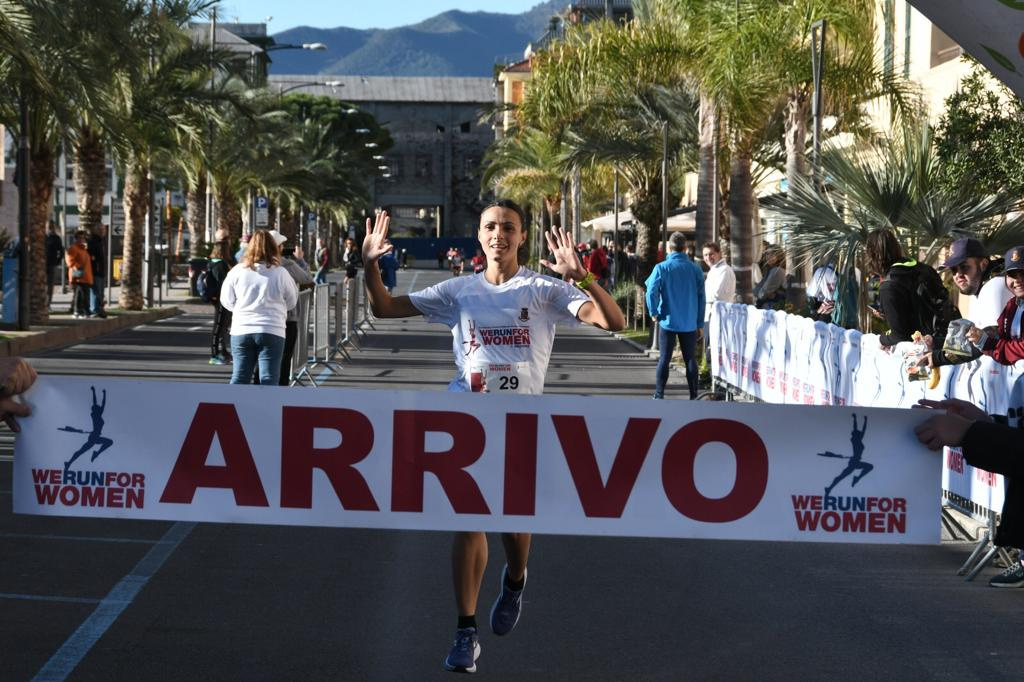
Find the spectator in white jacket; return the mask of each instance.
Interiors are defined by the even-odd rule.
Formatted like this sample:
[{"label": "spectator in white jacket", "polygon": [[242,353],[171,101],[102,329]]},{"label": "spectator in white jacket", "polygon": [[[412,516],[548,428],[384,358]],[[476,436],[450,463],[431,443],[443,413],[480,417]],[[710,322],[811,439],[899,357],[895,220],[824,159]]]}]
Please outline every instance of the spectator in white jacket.
[{"label": "spectator in white jacket", "polygon": [[231,343],[234,361],[231,383],[251,384],[255,366],[259,366],[259,380],[261,385],[277,385],[285,343],[287,311],[297,305],[298,291],[292,276],[281,265],[278,245],[268,231],[260,230],[254,233],[240,263],[229,272],[222,285],[220,303],[232,312]]},{"label": "spectator in white jacket", "polygon": [[705,281],[705,303],[706,307],[704,317],[706,330],[707,330],[715,301],[734,302],[735,296],[736,280],[734,271],[723,259],[720,246],[717,241],[708,241],[702,245],[702,258],[708,268]]}]

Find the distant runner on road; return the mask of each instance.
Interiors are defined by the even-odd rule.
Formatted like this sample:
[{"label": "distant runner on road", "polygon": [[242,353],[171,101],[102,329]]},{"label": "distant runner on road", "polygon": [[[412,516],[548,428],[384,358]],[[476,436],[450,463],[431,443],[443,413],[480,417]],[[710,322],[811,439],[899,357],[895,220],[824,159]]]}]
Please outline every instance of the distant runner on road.
[{"label": "distant runner on road", "polygon": [[[391,297],[382,282],[378,260],[393,249],[388,240],[389,216],[381,212],[372,226],[369,218],[362,250],[368,298],[374,314],[385,319],[423,315],[428,321],[446,324],[451,329],[457,374],[448,386],[451,391],[488,393],[502,391],[524,394],[542,394],[557,323],[583,322],[613,331],[624,328],[623,312],[581,263],[565,230],[546,234],[548,248],[556,262],[540,262],[567,281],[541,275],[519,265],[518,254],[527,237],[522,209],[512,201],[500,200],[486,207],[481,216],[477,239],[487,259],[487,268],[479,274],[451,279],[411,295]],[[443,663],[448,671],[475,672],[480,649],[476,619],[477,601],[489,553],[484,532],[458,532],[453,543],[453,567],[458,621],[454,645]],[[509,634],[520,618],[531,536],[525,533],[503,533],[502,538],[506,556],[499,594],[490,612],[491,630],[497,635]]]}]

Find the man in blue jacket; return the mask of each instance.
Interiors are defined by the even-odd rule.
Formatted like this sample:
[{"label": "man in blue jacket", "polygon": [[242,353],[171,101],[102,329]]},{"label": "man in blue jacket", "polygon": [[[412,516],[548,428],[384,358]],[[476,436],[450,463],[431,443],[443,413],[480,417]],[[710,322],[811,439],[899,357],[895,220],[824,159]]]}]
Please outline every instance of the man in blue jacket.
[{"label": "man in blue jacket", "polygon": [[668,375],[671,358],[678,338],[686,368],[690,399],[696,399],[698,384],[698,371],[695,354],[697,339],[702,330],[705,305],[704,278],[701,268],[693,262],[685,252],[687,238],[680,232],[674,232],[669,239],[670,252],[666,260],[656,266],[646,282],[646,302],[653,319],[658,322],[660,356],[656,372],[655,399],[662,399]]}]

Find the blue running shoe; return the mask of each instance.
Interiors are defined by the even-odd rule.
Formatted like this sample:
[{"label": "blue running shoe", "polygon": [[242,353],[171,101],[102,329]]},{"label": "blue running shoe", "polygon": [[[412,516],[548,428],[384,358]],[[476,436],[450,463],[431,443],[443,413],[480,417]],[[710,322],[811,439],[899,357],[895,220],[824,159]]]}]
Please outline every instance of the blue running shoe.
[{"label": "blue running shoe", "polygon": [[452,672],[473,673],[477,670],[475,662],[479,656],[481,649],[476,628],[471,627],[457,630],[454,644],[444,662],[445,669]]},{"label": "blue running shoe", "polygon": [[214,356],[209,359],[208,364],[213,365],[224,365],[228,363],[220,356]]},{"label": "blue running shoe", "polygon": [[523,581],[523,589],[516,591],[507,587],[508,568],[506,564],[501,575],[501,591],[491,610],[490,621],[492,631],[499,636],[508,634],[514,629],[520,617],[522,609],[522,597],[528,573],[524,572]]}]

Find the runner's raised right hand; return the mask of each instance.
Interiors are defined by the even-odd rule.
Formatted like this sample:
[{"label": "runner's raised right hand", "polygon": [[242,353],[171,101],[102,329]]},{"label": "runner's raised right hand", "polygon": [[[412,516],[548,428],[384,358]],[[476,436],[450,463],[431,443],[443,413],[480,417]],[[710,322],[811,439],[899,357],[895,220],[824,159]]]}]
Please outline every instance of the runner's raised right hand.
[{"label": "runner's raised right hand", "polygon": [[371,219],[367,217],[366,226],[366,234],[362,246],[362,258],[365,266],[376,261],[382,256],[393,251],[393,245],[389,242],[387,237],[390,219],[386,211],[381,211],[376,217],[375,222],[371,223]]}]

